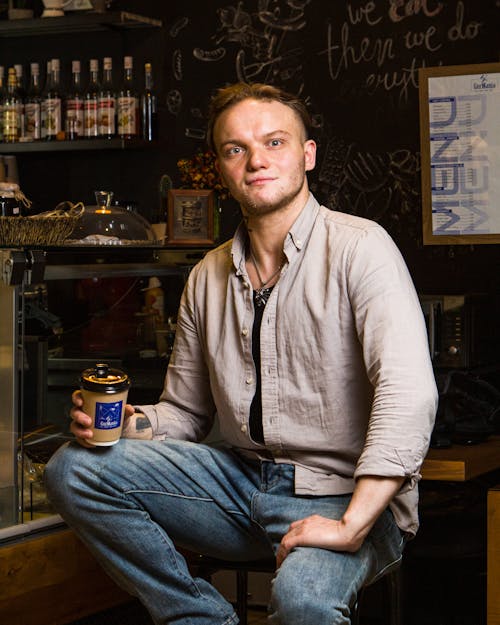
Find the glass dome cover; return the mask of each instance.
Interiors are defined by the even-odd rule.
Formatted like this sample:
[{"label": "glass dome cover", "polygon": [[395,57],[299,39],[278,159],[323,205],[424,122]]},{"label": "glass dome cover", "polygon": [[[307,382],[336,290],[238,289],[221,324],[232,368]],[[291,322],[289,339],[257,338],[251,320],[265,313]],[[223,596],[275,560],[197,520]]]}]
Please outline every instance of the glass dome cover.
[{"label": "glass dome cover", "polygon": [[110,205],[114,193],[105,191],[95,191],[97,204],[93,206],[86,206],[79,222],[66,243],[86,245],[117,245],[150,244],[155,242],[155,236],[149,222],[139,214],[116,205]]}]

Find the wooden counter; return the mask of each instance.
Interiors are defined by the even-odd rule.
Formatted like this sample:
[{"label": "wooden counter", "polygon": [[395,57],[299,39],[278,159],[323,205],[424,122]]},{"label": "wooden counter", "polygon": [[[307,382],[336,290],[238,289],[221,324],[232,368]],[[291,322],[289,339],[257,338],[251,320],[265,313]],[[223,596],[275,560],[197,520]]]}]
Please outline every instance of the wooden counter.
[{"label": "wooden counter", "polygon": [[498,486],[489,490],[487,507],[488,513],[487,541],[487,625],[500,625],[500,484]]},{"label": "wooden counter", "polygon": [[454,445],[450,448],[436,449],[430,449],[422,467],[421,473],[424,480],[458,481],[465,481],[492,471],[500,467],[500,436],[494,436],[481,443],[473,445]]},{"label": "wooden counter", "polygon": [[132,597],[117,587],[70,529],[66,529],[39,537],[26,539],[12,545],[2,546],[0,552],[0,624],[5,625],[62,625],[127,601],[131,601]]}]

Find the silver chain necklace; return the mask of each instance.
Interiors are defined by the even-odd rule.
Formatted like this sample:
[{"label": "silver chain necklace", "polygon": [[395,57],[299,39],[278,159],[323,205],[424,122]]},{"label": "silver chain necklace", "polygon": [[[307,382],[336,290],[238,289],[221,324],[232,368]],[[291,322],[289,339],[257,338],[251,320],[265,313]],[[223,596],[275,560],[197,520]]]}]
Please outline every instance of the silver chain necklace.
[{"label": "silver chain necklace", "polygon": [[260,283],[260,288],[254,289],[254,293],[255,303],[259,306],[264,306],[267,302],[269,298],[272,288],[267,286],[280,272],[283,266],[283,263],[280,264],[276,270],[267,280],[263,280],[262,276],[261,276],[257,262],[252,251],[251,246],[249,250],[250,259],[255,269],[258,278]]}]

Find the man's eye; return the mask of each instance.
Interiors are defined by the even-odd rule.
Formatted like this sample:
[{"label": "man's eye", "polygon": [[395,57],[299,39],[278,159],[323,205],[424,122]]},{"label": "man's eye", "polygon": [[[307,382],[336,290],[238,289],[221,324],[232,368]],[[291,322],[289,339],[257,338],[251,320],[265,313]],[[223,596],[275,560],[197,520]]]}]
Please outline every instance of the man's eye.
[{"label": "man's eye", "polygon": [[273,147],[280,146],[282,144],[282,140],[280,139],[273,139],[270,141],[270,145]]},{"label": "man's eye", "polygon": [[233,146],[226,151],[226,153],[228,156],[237,155],[240,153],[241,153],[242,149],[238,146]]}]

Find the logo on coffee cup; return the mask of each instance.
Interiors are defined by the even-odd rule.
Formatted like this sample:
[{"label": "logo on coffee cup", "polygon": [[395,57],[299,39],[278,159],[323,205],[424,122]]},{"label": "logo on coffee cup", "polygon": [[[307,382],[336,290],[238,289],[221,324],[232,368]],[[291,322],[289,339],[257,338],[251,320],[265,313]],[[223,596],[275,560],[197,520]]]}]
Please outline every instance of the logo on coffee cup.
[{"label": "logo on coffee cup", "polygon": [[104,430],[113,429],[119,427],[121,422],[122,409],[123,401],[116,401],[118,402],[106,403],[96,402],[95,417],[95,428]]}]

